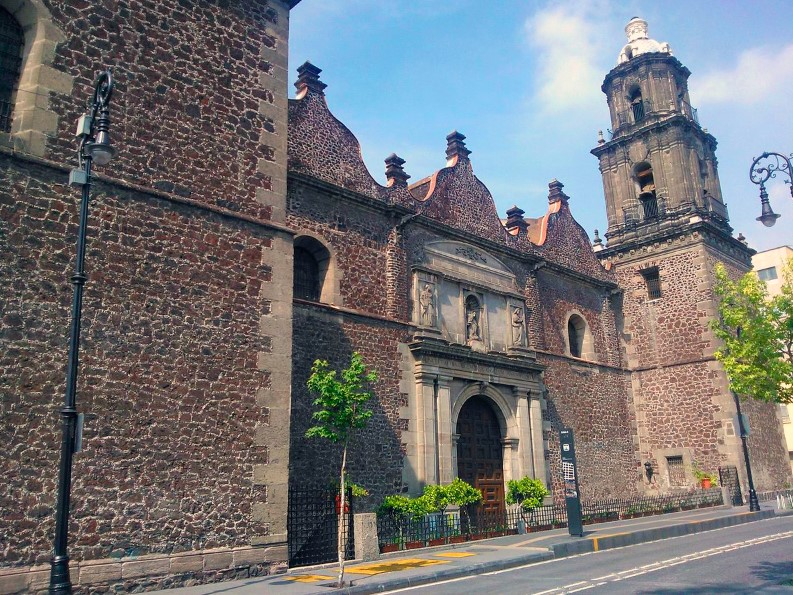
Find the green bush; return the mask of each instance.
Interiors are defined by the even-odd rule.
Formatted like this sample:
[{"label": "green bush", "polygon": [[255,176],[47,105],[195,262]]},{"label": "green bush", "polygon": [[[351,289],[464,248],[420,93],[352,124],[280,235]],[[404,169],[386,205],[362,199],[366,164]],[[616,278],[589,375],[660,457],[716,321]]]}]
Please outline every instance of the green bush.
[{"label": "green bush", "polygon": [[549,492],[541,480],[531,478],[527,476],[519,480],[508,480],[507,485],[506,503],[511,504],[517,504],[520,506],[521,518],[528,524],[530,516],[534,510],[542,505],[544,498],[548,496]]}]

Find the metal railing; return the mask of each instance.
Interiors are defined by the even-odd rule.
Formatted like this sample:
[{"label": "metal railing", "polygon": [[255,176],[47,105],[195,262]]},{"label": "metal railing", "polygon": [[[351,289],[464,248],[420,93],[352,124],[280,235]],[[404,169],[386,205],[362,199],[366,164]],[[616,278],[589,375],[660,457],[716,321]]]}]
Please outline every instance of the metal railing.
[{"label": "metal railing", "polygon": [[757,496],[759,501],[772,501],[776,500],[780,496],[784,498],[793,498],[793,489],[784,489],[780,490],[776,490],[761,492],[757,492]]},{"label": "metal railing", "polygon": [[656,108],[649,99],[645,99],[631,104],[629,108],[616,113],[614,124],[614,132],[609,131],[612,139],[622,126],[641,123],[650,116],[659,113],[664,113],[668,114],[674,111],[678,111],[699,126],[698,111],[685,101],[681,100],[677,110],[673,104],[664,108]]},{"label": "metal railing", "polygon": [[[561,503],[536,508],[529,514],[522,514],[516,506],[500,512],[484,512],[473,510],[430,514],[425,516],[401,519],[386,515],[377,517],[379,545],[383,552],[426,547],[481,539],[525,532],[543,531],[567,526],[566,506]],[[593,501],[582,503],[582,521],[587,524],[668,513],[723,504],[721,488],[708,489],[669,495]]]},{"label": "metal railing", "polygon": [[288,530],[288,545],[289,567],[295,567],[319,564],[336,561],[338,557],[338,524],[341,520],[346,538],[345,549],[345,559],[354,559],[354,539],[352,519],[354,500],[350,491],[346,494],[344,514],[340,511],[341,506],[337,491],[325,489],[308,489],[290,488],[287,520]]}]

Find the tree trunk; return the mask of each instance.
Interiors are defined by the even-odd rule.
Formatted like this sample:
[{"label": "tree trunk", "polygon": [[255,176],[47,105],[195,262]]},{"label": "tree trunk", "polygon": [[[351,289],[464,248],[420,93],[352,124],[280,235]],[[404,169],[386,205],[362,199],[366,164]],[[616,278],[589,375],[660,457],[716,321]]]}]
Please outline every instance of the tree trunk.
[{"label": "tree trunk", "polygon": [[338,523],[338,551],[339,569],[337,585],[339,589],[344,586],[344,567],[346,543],[344,532],[345,508],[345,498],[346,494],[345,483],[346,459],[347,451],[347,442],[345,439],[343,451],[341,470],[340,497],[340,505]]}]

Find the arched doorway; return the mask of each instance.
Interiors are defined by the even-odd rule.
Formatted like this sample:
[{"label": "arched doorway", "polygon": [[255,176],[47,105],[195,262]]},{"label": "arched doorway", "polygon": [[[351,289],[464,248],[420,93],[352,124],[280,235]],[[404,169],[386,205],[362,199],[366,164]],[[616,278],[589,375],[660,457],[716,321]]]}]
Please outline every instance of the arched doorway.
[{"label": "arched doorway", "polygon": [[476,396],[465,402],[459,414],[456,431],[459,436],[457,447],[457,456],[458,476],[481,491],[484,497],[483,510],[489,512],[502,512],[504,508],[503,447],[501,428],[490,400],[482,396]]}]

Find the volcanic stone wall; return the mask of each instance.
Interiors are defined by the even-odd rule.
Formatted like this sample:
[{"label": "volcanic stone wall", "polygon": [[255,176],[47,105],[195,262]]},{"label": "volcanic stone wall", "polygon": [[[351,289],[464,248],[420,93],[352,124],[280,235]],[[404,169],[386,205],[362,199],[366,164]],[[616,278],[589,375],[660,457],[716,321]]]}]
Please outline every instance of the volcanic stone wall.
[{"label": "volcanic stone wall", "polygon": [[50,107],[58,116],[57,133],[48,139],[45,152],[31,156],[20,143],[15,154],[0,147],[0,269],[3,280],[0,340],[0,425],[7,451],[0,466],[0,590],[35,591],[45,587],[52,544],[66,357],[80,189],[67,186],[68,168],[75,166],[74,123],[91,95],[95,72],[112,65],[117,86],[111,102],[111,137],[119,156],[108,166],[96,169],[90,212],[77,409],[86,414],[82,451],[74,459],[70,532],[71,580],[79,590],[133,590],[273,572],[286,564],[286,500],[291,340],[292,234],[285,228],[287,3],[276,0],[237,3],[121,1],[110,6],[86,2],[30,1],[40,19],[60,31],[51,68],[73,79],[72,89],[49,95]]},{"label": "volcanic stone wall", "polygon": [[[325,304],[296,301],[293,317],[293,345],[290,485],[299,488],[314,487],[327,488],[337,481],[341,462],[341,448],[321,439],[304,437],[311,424],[314,397],[305,386],[315,359],[327,360],[333,369],[340,370],[348,365],[353,351],[360,352],[367,367],[377,372],[380,378],[374,386],[375,397],[371,403],[372,416],[365,428],[354,432],[348,455],[348,469],[353,481],[367,488],[371,496],[357,502],[358,512],[376,507],[384,496],[402,491],[402,450],[401,431],[408,421],[400,418],[400,409],[407,406],[407,396],[400,385],[404,370],[400,346],[408,343],[410,327],[407,322],[390,316],[388,310],[390,296],[400,274],[404,274],[404,253],[393,238],[393,221],[377,204],[356,204],[356,197],[345,197],[290,178],[288,224],[298,232],[297,241],[306,234],[323,243],[332,255],[326,280],[338,279],[338,292]],[[389,283],[386,272],[390,266],[396,271]],[[403,262],[401,266],[388,263],[397,259]]]},{"label": "volcanic stone wall", "polygon": [[[721,465],[743,466],[738,434],[734,424],[735,407],[722,369],[712,356],[716,343],[708,324],[716,312],[713,269],[717,262],[724,262],[736,275],[745,272],[739,257],[729,258],[729,247],[720,243],[709,245],[709,237],[695,233],[679,236],[664,247],[655,247],[624,263],[617,262],[615,269],[624,290],[624,338],[629,365],[633,370],[633,385],[641,459],[650,461],[661,476],[659,482],[666,482],[666,456],[682,456],[691,482],[690,466],[695,465],[712,473]],[[747,408],[754,420],[753,431],[763,436],[762,441],[752,442],[752,465],[758,469],[758,489],[780,488],[789,480],[781,432],[772,407],[753,403]],[[661,298],[650,300],[642,271],[657,266],[661,284]]]},{"label": "volcanic stone wall", "polygon": [[[543,318],[544,343],[547,350],[538,354],[538,359],[546,368],[543,378],[547,390],[545,418],[545,438],[548,442],[548,459],[554,496],[558,500],[563,498],[560,463],[559,429],[571,428],[574,432],[582,498],[589,500],[611,497],[626,497],[635,495],[641,478],[636,472],[638,461],[634,439],[635,421],[630,390],[630,375],[619,364],[617,329],[614,323],[613,307],[608,290],[541,269],[538,274],[541,309],[537,314]],[[572,311],[583,317],[592,336],[593,352],[581,358],[565,356],[567,337],[567,318]]]},{"label": "volcanic stone wall", "polygon": [[[52,94],[52,110],[60,115],[57,135],[49,142],[49,157],[60,162],[73,162],[75,149],[73,137],[75,123],[90,98],[96,71],[112,66],[117,87],[112,100],[112,140],[121,151],[112,168],[114,177],[269,220],[276,205],[265,199],[262,190],[284,190],[286,131],[282,113],[286,108],[286,52],[288,21],[287,3],[280,0],[257,0],[250,2],[201,2],[189,0],[161,0],[154,2],[123,0],[109,5],[69,0],[50,0],[46,3],[55,26],[63,33],[65,41],[58,45],[53,68],[74,77],[72,94]],[[268,165],[280,161],[280,168]]]}]

